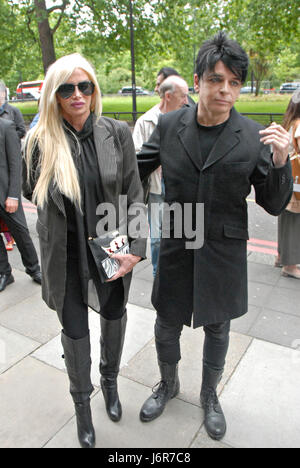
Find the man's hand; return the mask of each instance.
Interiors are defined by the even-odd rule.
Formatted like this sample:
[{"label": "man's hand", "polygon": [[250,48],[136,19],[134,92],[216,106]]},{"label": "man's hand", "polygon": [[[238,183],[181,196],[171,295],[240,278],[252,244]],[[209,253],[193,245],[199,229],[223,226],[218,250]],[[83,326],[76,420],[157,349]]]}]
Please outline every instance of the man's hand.
[{"label": "man's hand", "polygon": [[120,263],[120,267],[118,271],[111,279],[106,281],[109,282],[114,281],[122,277],[123,277],[130,272],[131,272],[134,267],[141,259],[141,257],[130,254],[123,255],[117,254],[111,255],[112,256],[110,257],[115,259]]},{"label": "man's hand", "polygon": [[11,213],[15,213],[17,211],[19,204],[18,200],[13,199],[9,198],[8,197],[5,203],[5,208],[6,212]]},{"label": "man's hand", "polygon": [[287,162],[289,151],[290,134],[280,125],[273,122],[269,127],[259,132],[263,137],[259,140],[266,145],[272,145],[273,149],[273,161],[276,168],[283,167]]}]

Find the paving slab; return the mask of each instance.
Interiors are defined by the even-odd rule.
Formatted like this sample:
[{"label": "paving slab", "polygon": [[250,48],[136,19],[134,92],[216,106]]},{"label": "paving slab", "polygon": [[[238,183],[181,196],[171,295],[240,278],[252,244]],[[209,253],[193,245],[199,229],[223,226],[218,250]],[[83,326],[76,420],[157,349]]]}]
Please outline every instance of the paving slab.
[{"label": "paving slab", "polygon": [[0,448],[39,448],[44,446],[50,438],[68,422],[74,413],[73,404],[68,393],[68,380],[65,374],[30,357],[27,357],[4,373],[0,375]]},{"label": "paving slab", "polygon": [[[139,419],[139,411],[144,401],[148,396],[149,388],[125,378],[119,377],[119,390],[123,408],[123,417],[119,423],[114,423],[107,418],[103,398],[100,392],[92,398],[92,406],[93,421],[96,434],[97,448],[187,448],[198,432],[203,420],[202,410],[176,398],[170,401],[165,411],[161,417],[150,423],[142,423]],[[46,448],[75,448],[79,446],[76,434],[76,422],[74,418],[46,444]]]},{"label": "paving slab", "polygon": [[13,331],[0,326],[0,374],[1,374],[15,364],[21,360],[40,346],[41,344],[28,338]]},{"label": "paving slab", "polygon": [[300,340],[300,317],[290,314],[264,308],[261,312],[252,327],[250,328],[249,333],[251,336],[284,346],[293,347],[295,341]]},{"label": "paving slab", "polygon": [[0,293],[0,325],[1,323],[1,316],[2,312],[8,308],[13,306],[39,292],[41,288],[41,286],[34,282],[27,274],[16,269],[13,269],[13,275],[15,279],[15,283],[8,286],[4,291]]},{"label": "paving slab", "polygon": [[[300,287],[296,290],[291,291],[291,289],[282,287],[280,288],[274,288],[271,294],[263,305],[268,309],[272,309],[273,310],[290,314],[300,317]],[[291,279],[291,281],[297,281],[298,286],[300,286],[299,280]]]},{"label": "paving slab", "polygon": [[281,276],[281,269],[273,267],[272,268],[268,265],[248,261],[248,281],[260,282],[271,285],[275,286],[278,282]]},{"label": "paving slab", "polygon": [[144,279],[140,279],[139,277],[135,277],[134,281],[132,282],[129,294],[129,302],[136,305],[150,309],[154,309],[151,302],[152,288],[152,282],[148,281]]},{"label": "paving slab", "polygon": [[[202,352],[204,340],[204,334],[202,329],[193,330],[185,326],[181,338],[181,351],[182,359],[179,366],[179,373],[181,384],[181,388],[179,398],[196,406],[200,406],[199,398],[202,379]],[[140,383],[148,387],[148,397],[151,393],[151,389],[156,383],[160,381],[160,376],[157,363],[155,344],[154,339],[140,351],[130,362],[128,366],[124,367],[121,371],[121,375]],[[231,375],[240,360],[246,351],[251,342],[251,337],[231,332],[230,346],[227,358],[227,362],[222,380],[217,390],[221,392],[224,385]]]},{"label": "paving slab", "polygon": [[56,312],[48,308],[41,296],[41,288],[39,287],[37,292],[35,286],[32,291],[32,295],[26,299],[22,300],[7,308],[0,314],[0,324],[5,327],[6,327],[37,341],[42,344],[46,343],[60,332],[61,327],[58,320]]},{"label": "paving slab", "polygon": [[258,307],[264,306],[267,302],[268,299],[273,291],[273,286],[262,283],[251,281],[248,285],[248,304],[251,305]]},{"label": "paving slab", "polygon": [[209,437],[204,427],[202,427],[190,447],[190,448],[195,449],[225,449],[234,448],[224,443],[221,441],[219,442],[214,440]]},{"label": "paving slab", "polygon": [[238,448],[300,448],[300,433],[299,429],[300,413],[300,349],[290,349],[270,343],[254,339],[222,393],[220,400],[227,419],[228,427],[223,443]]},{"label": "paving slab", "polygon": [[241,317],[238,318],[231,321],[231,330],[238,333],[251,335],[250,330],[258,318],[261,311],[261,307],[253,306],[254,305],[249,305],[247,313]]},{"label": "paving slab", "polygon": [[[121,367],[126,366],[133,356],[137,353],[152,339],[153,335],[155,316],[153,310],[140,308],[129,303],[127,308],[128,314],[128,320],[125,340],[121,363]],[[65,364],[62,358],[63,350],[61,343],[60,333],[55,337],[31,355],[33,357],[60,370],[65,370]],[[92,381],[95,386],[99,386],[100,336],[100,316],[94,312],[89,312],[89,323],[91,342],[92,374]]]},{"label": "paving slab", "polygon": [[[289,289],[295,291],[299,291],[300,289],[300,284],[299,280],[289,277],[288,278],[286,277],[280,276],[280,278],[277,284],[277,287],[280,288]],[[293,293],[291,290],[290,294],[292,295]]]}]

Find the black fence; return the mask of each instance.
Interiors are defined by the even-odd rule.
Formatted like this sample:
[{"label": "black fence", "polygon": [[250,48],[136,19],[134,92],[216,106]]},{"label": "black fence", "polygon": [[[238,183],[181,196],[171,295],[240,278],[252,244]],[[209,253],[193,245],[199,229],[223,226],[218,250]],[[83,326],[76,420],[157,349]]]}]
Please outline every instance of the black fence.
[{"label": "black fence", "polygon": [[[240,113],[243,115],[251,119],[256,121],[262,125],[266,126],[270,125],[274,121],[281,124],[283,119],[284,114],[280,113]],[[102,115],[113,118],[117,120],[124,120],[128,122],[132,126],[139,116],[145,112],[135,112],[137,113],[129,112],[103,112]],[[34,114],[23,114],[26,123],[29,125],[34,118]],[[124,117],[128,116],[128,118]]]}]

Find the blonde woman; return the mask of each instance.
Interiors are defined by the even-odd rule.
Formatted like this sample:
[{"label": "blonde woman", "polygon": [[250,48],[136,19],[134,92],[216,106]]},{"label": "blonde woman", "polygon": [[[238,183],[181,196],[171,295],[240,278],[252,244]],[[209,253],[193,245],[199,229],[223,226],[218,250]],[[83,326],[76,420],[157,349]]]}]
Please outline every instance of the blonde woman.
[{"label": "blonde woman", "polygon": [[146,241],[140,238],[130,239],[130,253],[119,258],[120,269],[110,282],[102,283],[88,244],[88,238],[97,236],[96,227],[100,217],[96,208],[103,203],[110,203],[116,210],[118,220],[119,195],[127,195],[127,206],[142,206],[143,196],[131,134],[127,124],[101,117],[101,94],[94,70],[90,63],[78,53],[59,58],[49,69],[45,78],[40,105],[40,116],[37,124],[29,133],[26,143],[24,193],[26,197],[33,200],[38,206],[38,218],[37,227],[40,243],[43,278],[42,291],[44,300],[50,308],[56,310],[63,328],[61,335],[65,361],[70,381],[70,391],[75,404],[79,442],[83,448],[95,447],[95,437],[90,408],[90,396],[93,390],[90,375],[91,366],[88,315],[88,305],[100,313],[101,329],[101,357],[100,361],[101,385],[109,417],[114,421],[120,421],[122,409],[117,390],[117,380],[126,327],[126,306],[133,267],[145,256]]}]

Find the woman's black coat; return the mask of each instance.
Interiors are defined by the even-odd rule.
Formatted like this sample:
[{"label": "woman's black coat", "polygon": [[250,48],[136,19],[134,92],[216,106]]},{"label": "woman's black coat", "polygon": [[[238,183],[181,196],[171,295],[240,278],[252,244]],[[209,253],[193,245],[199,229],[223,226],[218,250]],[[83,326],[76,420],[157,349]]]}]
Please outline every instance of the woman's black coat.
[{"label": "woman's black coat", "polygon": [[[99,121],[94,120],[93,132],[99,167],[99,182],[102,186],[105,202],[114,205],[116,212],[116,220],[119,220],[119,195],[127,195],[127,207],[134,210],[134,206],[144,208],[143,199],[143,192],[139,176],[133,141],[129,127],[126,123],[102,117]],[[48,200],[43,209],[38,208],[37,232],[39,236],[41,260],[42,278],[42,296],[47,305],[61,315],[64,303],[66,280],[67,248],[67,221],[64,203],[61,193],[50,183]],[[131,240],[130,253],[144,258],[146,249],[146,239],[138,238]],[[99,309],[98,297],[93,282],[89,278],[89,272],[87,271],[87,281],[89,285],[89,292],[88,296],[89,304],[95,311]],[[23,169],[23,192],[25,197],[31,200],[36,181],[34,176],[28,184],[26,174],[26,167]],[[124,293],[124,308],[127,302],[131,278],[131,273],[123,277]],[[130,223],[130,213],[127,219]]]}]

